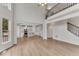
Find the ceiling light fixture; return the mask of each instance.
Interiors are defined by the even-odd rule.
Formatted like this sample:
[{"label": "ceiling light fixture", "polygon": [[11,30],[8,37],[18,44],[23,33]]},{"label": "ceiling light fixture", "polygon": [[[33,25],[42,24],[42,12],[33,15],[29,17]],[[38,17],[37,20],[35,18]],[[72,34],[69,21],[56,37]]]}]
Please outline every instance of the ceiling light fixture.
[{"label": "ceiling light fixture", "polygon": [[40,6],[46,6],[48,4],[46,3],[40,3]]}]

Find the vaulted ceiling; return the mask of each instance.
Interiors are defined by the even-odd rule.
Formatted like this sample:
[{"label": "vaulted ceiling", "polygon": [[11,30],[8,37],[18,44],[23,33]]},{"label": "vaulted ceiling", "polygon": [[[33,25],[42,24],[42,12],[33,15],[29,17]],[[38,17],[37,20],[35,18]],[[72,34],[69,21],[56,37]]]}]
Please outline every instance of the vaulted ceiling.
[{"label": "vaulted ceiling", "polygon": [[[22,24],[31,23],[37,23],[35,24],[42,23],[45,19],[45,17],[48,9],[49,10],[50,9],[58,3],[47,3],[47,7],[43,6],[39,6],[38,7],[39,3],[14,3],[14,19],[15,19],[17,23],[24,23]],[[11,3],[1,3],[0,5],[7,7],[10,11],[11,9]]]},{"label": "vaulted ceiling", "polygon": [[[15,22],[20,23],[38,23],[36,24],[41,23],[45,20],[45,16],[47,12],[46,7],[42,6],[38,6],[39,3],[18,3],[14,4],[14,19],[18,20]],[[53,4],[48,3],[48,9],[57,4],[53,3],[55,4],[51,3]]]}]

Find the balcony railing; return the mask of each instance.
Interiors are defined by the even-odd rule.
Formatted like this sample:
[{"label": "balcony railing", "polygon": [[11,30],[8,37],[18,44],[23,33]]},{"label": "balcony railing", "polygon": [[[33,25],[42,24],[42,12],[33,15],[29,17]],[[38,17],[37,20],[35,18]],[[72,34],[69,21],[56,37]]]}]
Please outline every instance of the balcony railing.
[{"label": "balcony railing", "polygon": [[48,11],[46,17],[46,19],[51,16],[60,12],[64,10],[77,4],[78,3],[59,3],[57,4],[49,10]]},{"label": "balcony railing", "polygon": [[71,32],[73,34],[79,37],[79,27],[75,25],[68,22],[67,25],[67,30]]}]

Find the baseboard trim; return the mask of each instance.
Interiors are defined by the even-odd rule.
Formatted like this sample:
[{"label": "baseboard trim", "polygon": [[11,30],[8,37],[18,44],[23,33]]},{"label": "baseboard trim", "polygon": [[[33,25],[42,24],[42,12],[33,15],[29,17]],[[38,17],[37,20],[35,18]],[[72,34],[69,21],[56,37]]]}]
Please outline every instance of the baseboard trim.
[{"label": "baseboard trim", "polygon": [[70,44],[71,45],[78,46],[79,48],[79,45],[78,44],[70,43],[65,41],[54,39],[52,39],[58,41],[62,43]]},{"label": "baseboard trim", "polygon": [[5,51],[15,46],[15,44],[13,44],[13,45],[3,50],[4,49],[0,50],[0,54],[4,51]]}]

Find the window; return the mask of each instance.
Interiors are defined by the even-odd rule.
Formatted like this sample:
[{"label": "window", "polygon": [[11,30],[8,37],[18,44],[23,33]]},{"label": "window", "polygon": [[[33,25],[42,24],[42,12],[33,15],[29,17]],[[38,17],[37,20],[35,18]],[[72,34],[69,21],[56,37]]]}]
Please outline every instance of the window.
[{"label": "window", "polygon": [[2,20],[2,31],[3,39],[3,43],[7,42],[8,40],[9,31],[8,30],[8,19],[4,18]]}]

